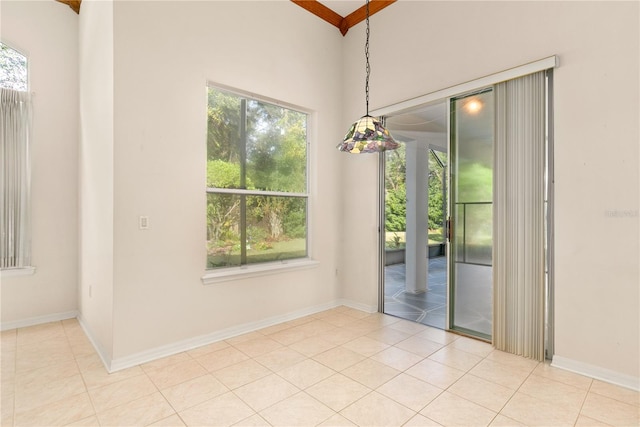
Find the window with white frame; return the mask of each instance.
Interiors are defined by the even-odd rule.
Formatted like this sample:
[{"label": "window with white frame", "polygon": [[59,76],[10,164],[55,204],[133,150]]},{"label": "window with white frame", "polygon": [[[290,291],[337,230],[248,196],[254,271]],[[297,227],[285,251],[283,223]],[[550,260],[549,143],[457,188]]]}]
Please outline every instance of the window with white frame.
[{"label": "window with white frame", "polygon": [[207,269],[213,269],[302,258],[307,258],[308,159],[307,142],[307,113],[212,86],[208,86],[207,131],[207,175],[206,179],[207,207]]},{"label": "window with white frame", "polygon": [[27,66],[27,58],[19,52],[4,43],[0,43],[0,165],[2,172],[0,176],[1,199],[0,212],[0,268],[3,274],[27,269],[32,271],[31,264],[30,229],[30,166],[29,147],[31,116],[31,95],[28,91]]}]

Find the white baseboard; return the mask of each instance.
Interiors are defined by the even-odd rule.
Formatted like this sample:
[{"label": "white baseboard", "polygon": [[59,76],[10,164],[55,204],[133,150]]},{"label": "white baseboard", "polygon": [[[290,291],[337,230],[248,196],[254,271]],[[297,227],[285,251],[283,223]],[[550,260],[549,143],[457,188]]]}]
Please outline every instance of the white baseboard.
[{"label": "white baseboard", "polygon": [[296,319],[330,309],[342,305],[347,305],[353,308],[363,309],[341,300],[337,300],[331,302],[299,310],[282,315],[276,316],[258,321],[247,323],[200,336],[180,341],[141,352],[124,357],[111,360],[109,364],[105,363],[107,370],[111,373],[155,360],[223,340],[278,324]]},{"label": "white baseboard", "polygon": [[111,373],[158,359],[247,333],[331,309],[342,305],[369,313],[377,312],[377,307],[364,304],[345,299],[337,300],[254,322],[247,323],[200,336],[162,346],[120,358],[112,359],[102,347],[93,332],[80,313],[73,311],[37,317],[16,321],[2,323],[2,330],[14,329],[74,318],[78,318],[79,323],[102,361],[107,371]]},{"label": "white baseboard", "polygon": [[110,369],[111,359],[100,344],[98,340],[96,339],[94,334],[80,313],[78,316],[78,321],[83,330],[100,358],[107,372],[111,372]]},{"label": "white baseboard", "polygon": [[78,311],[67,311],[69,312],[57,313],[34,317],[15,321],[3,322],[0,327],[2,331],[38,325],[42,324],[70,319],[78,317]]},{"label": "white baseboard", "polygon": [[378,310],[377,306],[372,306],[360,303],[345,299],[341,299],[339,300],[338,301],[338,305],[342,305],[362,311],[369,313],[374,313],[378,311]]},{"label": "white baseboard", "polygon": [[[236,326],[205,335],[169,344],[121,358],[111,360],[107,353],[102,349],[91,330],[82,317],[77,311],[72,311],[41,316],[15,321],[3,322],[0,327],[2,331],[76,318],[104,364],[107,371],[111,373],[144,363],[247,333],[337,307],[342,305],[369,313],[377,312],[377,307],[364,304],[345,299],[340,299],[334,301],[261,320]],[[634,390],[640,391],[640,378],[560,356],[554,355],[551,366],[566,370]]]},{"label": "white baseboard", "polygon": [[628,375],[608,369],[592,365],[560,356],[554,355],[552,361],[551,366],[583,375],[609,383],[617,385],[637,391],[640,391],[640,378]]}]

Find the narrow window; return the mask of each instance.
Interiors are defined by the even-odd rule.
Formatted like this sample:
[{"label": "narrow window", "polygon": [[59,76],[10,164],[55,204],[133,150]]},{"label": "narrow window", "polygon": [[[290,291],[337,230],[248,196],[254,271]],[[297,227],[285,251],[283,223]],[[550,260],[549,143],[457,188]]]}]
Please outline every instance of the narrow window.
[{"label": "narrow window", "polygon": [[207,269],[230,267],[307,257],[307,114],[213,87],[208,87],[207,180]]},{"label": "narrow window", "polygon": [[0,43],[0,171],[1,204],[0,209],[0,267],[5,275],[10,270],[14,272],[31,266],[30,225],[30,162],[29,153],[31,114],[31,96],[27,89],[27,58],[7,45]]}]

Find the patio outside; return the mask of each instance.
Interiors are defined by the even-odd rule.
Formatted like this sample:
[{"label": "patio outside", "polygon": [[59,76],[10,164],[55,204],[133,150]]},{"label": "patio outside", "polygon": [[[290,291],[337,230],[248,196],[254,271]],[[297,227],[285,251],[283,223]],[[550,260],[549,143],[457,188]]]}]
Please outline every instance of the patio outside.
[{"label": "patio outside", "polygon": [[[426,292],[414,293],[406,291],[406,285],[405,264],[401,263],[385,266],[385,298],[384,313],[445,330],[447,313],[447,267],[446,256],[429,258],[427,288]],[[465,277],[462,281],[465,287],[459,294],[460,300],[455,313],[457,325],[490,335],[492,315],[491,267],[461,263],[456,263],[457,274]]]},{"label": "patio outside", "polygon": [[433,327],[444,329],[446,324],[447,279],[446,264],[446,257],[442,256],[429,259],[427,288],[426,292],[416,294],[405,291],[405,263],[389,265],[385,267],[385,281],[384,292],[385,296],[384,311],[387,314],[418,322]]}]

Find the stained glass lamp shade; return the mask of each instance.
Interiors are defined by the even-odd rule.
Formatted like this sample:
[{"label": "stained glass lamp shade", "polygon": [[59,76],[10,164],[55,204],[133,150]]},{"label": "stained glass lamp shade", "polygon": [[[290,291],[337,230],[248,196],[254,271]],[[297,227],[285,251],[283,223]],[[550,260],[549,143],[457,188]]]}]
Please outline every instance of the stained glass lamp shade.
[{"label": "stained glass lamp shade", "polygon": [[398,148],[398,144],[390,134],[388,130],[384,128],[379,120],[369,115],[365,115],[353,124],[345,136],[343,142],[339,144],[337,148],[341,151],[348,152],[353,154],[381,152]]},{"label": "stained glass lamp shade", "polygon": [[362,117],[353,124],[345,136],[343,142],[337,145],[338,150],[354,154],[382,152],[398,148],[399,144],[395,142],[389,131],[384,128],[380,120],[369,115],[369,82],[370,74],[369,51],[369,38],[370,34],[369,15],[369,0],[366,0],[366,37],[365,48],[366,70],[365,92],[366,106],[366,115]]}]

